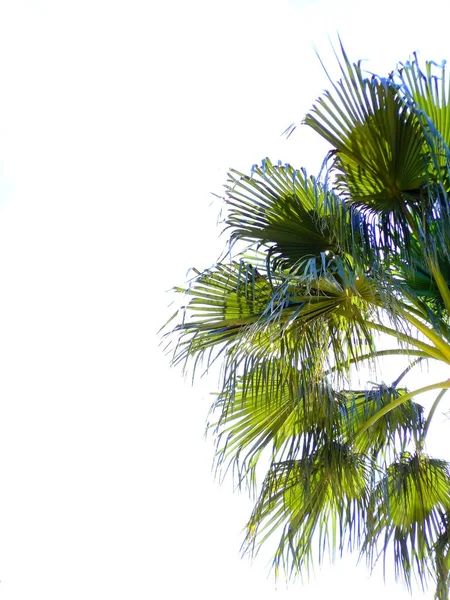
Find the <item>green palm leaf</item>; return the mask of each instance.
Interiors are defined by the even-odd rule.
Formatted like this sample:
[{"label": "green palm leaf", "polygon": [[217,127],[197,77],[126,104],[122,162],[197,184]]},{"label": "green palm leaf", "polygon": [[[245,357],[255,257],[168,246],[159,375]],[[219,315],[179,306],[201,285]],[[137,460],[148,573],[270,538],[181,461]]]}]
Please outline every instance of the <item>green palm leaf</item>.
[{"label": "green palm leaf", "polygon": [[228,265],[219,264],[215,267],[197,275],[188,288],[176,288],[177,292],[185,295],[189,300],[188,305],[182,309],[182,322],[176,327],[175,332],[181,332],[181,337],[175,350],[174,365],[191,357],[204,354],[207,350],[223,344],[233,344],[242,332],[257,321],[266,308],[271,298],[272,288],[267,279],[263,278],[253,266],[235,262]]},{"label": "green palm leaf", "polygon": [[306,382],[299,370],[279,359],[260,361],[245,377],[241,376],[236,383],[223,390],[218,396],[212,407],[212,417],[218,419],[210,424],[217,437],[217,466],[228,467],[231,463],[238,474],[239,483],[250,475],[253,482],[254,469],[260,456],[265,450],[269,450],[272,462],[293,459],[314,441],[320,439],[327,431],[330,437],[339,421],[340,399],[329,385]]},{"label": "green palm leaf", "polygon": [[308,178],[305,171],[297,171],[289,165],[273,165],[267,157],[260,166],[254,165],[251,177],[236,171],[230,171],[226,202],[229,209],[226,224],[231,230],[231,239],[241,239],[268,245],[272,257],[276,258],[275,266],[292,267],[299,261],[312,256],[317,257],[328,252],[337,253],[350,228],[350,216],[344,205],[333,192],[328,191],[313,178]]},{"label": "green palm leaf", "polygon": [[381,453],[385,459],[389,451],[398,452],[407,447],[412,440],[412,431],[418,440],[424,431],[423,407],[416,403],[409,400],[388,412],[375,422],[373,426],[364,432],[363,436],[354,437],[364,423],[381,409],[407,393],[406,389],[390,387],[383,384],[366,391],[345,391],[341,392],[343,399],[341,411],[344,439],[348,442],[353,441],[354,448],[359,452],[373,457]]},{"label": "green palm leaf", "polygon": [[420,121],[425,127],[424,132],[431,150],[435,152],[432,158],[437,161],[436,166],[441,167],[441,173],[445,174],[448,183],[448,171],[450,136],[450,85],[446,77],[446,67],[445,62],[440,66],[433,62],[429,61],[425,63],[425,73],[421,70],[417,56],[414,54],[414,59],[404,64],[399,71],[399,77],[406,97],[412,100],[415,111]]},{"label": "green palm leaf", "polygon": [[253,266],[235,262],[228,265],[220,265],[199,275],[187,289],[178,289],[191,299],[183,310],[183,319],[174,332],[179,335],[174,358],[175,363],[201,358],[222,355],[225,363],[225,374],[229,373],[234,386],[236,368],[246,378],[253,364],[268,358],[280,358],[288,365],[297,365],[305,381],[320,382],[326,369],[333,367],[336,375],[348,373],[352,360],[368,352],[373,347],[373,331],[367,320],[371,317],[377,319],[378,299],[367,278],[357,275],[337,257],[331,257],[318,272],[315,259],[306,262],[301,275],[270,278],[256,270]]},{"label": "green palm leaf", "polygon": [[325,441],[311,453],[297,460],[278,463],[272,465],[263,484],[261,493],[247,527],[246,551],[254,552],[276,532],[281,530],[281,535],[275,555],[274,565],[277,572],[281,566],[287,573],[309,568],[314,551],[318,553],[319,562],[323,561],[328,550],[333,556],[336,550],[340,552],[347,548],[357,547],[362,533],[367,504],[367,492],[370,475],[364,458],[354,453],[347,446]]},{"label": "green palm leaf", "polygon": [[[375,550],[378,541],[382,543],[381,553],[386,554],[390,543],[393,542],[396,573],[403,578],[410,587],[412,575],[416,575],[423,585],[431,575],[438,580],[449,575],[441,571],[442,567],[433,560],[436,544],[444,544],[443,527],[445,516],[450,508],[450,472],[448,463],[418,454],[403,453],[398,460],[390,466],[385,476],[376,488],[374,515],[370,521],[363,552],[367,554],[372,565],[377,558]],[[448,594],[441,597],[448,598]]]},{"label": "green palm leaf", "polygon": [[333,83],[333,93],[327,91],[303,121],[332,144],[336,156],[335,167],[338,173],[338,186],[346,193],[351,202],[379,213],[394,213],[402,216],[411,200],[409,192],[420,188],[427,180],[423,151],[425,140],[416,117],[402,100],[394,83],[389,79],[370,78],[364,77],[360,63],[352,65],[343,50],[343,62],[341,66],[342,79],[337,83]]}]

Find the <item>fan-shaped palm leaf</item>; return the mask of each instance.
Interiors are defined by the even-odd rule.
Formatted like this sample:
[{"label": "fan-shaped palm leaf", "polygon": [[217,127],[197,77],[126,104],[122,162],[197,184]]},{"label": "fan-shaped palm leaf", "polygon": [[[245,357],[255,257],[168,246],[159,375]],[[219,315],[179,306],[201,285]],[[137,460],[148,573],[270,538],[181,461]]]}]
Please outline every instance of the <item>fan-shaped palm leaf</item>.
[{"label": "fan-shaped palm leaf", "polygon": [[423,151],[425,140],[416,117],[402,100],[395,85],[391,79],[370,78],[364,77],[360,63],[352,65],[343,50],[343,62],[341,66],[342,79],[333,85],[334,93],[326,92],[305,119],[306,123],[332,144],[337,158],[335,166],[339,174],[338,185],[348,192],[349,200],[366,208],[372,209],[377,213],[392,213],[403,217],[411,200],[410,191],[419,189],[427,180]]},{"label": "fan-shaped palm leaf", "polygon": [[317,383],[306,381],[299,370],[279,359],[260,361],[245,377],[240,377],[237,382],[222,391],[212,407],[212,417],[217,420],[211,424],[217,437],[217,462],[219,467],[231,463],[238,473],[238,478],[241,482],[253,471],[258,459],[265,450],[270,449],[272,462],[294,459],[306,448],[316,444],[318,440],[328,433],[331,438],[340,421],[340,399],[327,382]]},{"label": "fan-shaped palm leaf", "polygon": [[328,551],[332,553],[357,546],[363,530],[368,497],[367,493],[370,474],[364,458],[354,453],[344,445],[324,440],[322,444],[311,453],[297,460],[283,462],[272,465],[262,487],[261,493],[249,522],[247,530],[246,549],[253,552],[277,531],[282,531],[274,562],[277,570],[281,567],[289,573],[304,568],[308,569],[314,550],[317,550],[320,563]]},{"label": "fan-shaped palm leaf", "polygon": [[[345,205],[333,192],[329,191],[313,178],[308,178],[306,172],[296,170],[289,165],[273,165],[267,157],[260,166],[254,165],[250,176],[232,170],[229,175],[226,203],[229,208],[226,224],[231,230],[231,239],[241,239],[268,245],[275,267],[291,268],[304,258],[319,257],[325,253],[338,253],[345,244],[346,237],[351,231],[351,216]],[[354,236],[359,231],[355,228]]]},{"label": "fan-shaped palm leaf", "polygon": [[[369,526],[363,551],[368,557],[370,563],[374,564],[378,557],[375,550],[377,543],[381,541],[381,553],[385,554],[392,540],[394,547],[395,563],[397,574],[402,575],[409,586],[414,573],[423,584],[430,575],[438,579],[449,575],[438,570],[443,567],[433,560],[436,544],[444,544],[443,531],[445,516],[450,508],[450,472],[448,463],[418,454],[403,453],[399,460],[391,465],[377,487],[375,497],[374,517],[368,521]],[[448,598],[448,594],[441,597]]]},{"label": "fan-shaped palm leaf", "polygon": [[424,72],[420,67],[417,55],[414,55],[414,59],[401,66],[398,74],[401,84],[401,88],[406,98],[412,102],[412,107],[424,129],[432,159],[436,161],[436,167],[447,183],[447,191],[449,181],[448,177],[450,137],[450,85],[446,77],[446,67],[445,62],[440,66],[430,61],[426,62]]}]

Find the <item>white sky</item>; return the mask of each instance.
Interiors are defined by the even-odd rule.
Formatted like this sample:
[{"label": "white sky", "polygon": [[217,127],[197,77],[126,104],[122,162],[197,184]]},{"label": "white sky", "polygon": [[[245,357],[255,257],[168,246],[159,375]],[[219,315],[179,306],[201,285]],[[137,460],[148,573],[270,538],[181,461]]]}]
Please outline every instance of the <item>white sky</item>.
[{"label": "white sky", "polygon": [[240,535],[251,506],[246,498],[232,493],[230,481],[219,488],[210,474],[212,450],[202,439],[211,383],[201,382],[192,390],[159,352],[155,333],[169,314],[167,288],[183,282],[189,267],[210,267],[223,247],[216,224],[220,206],[209,192],[220,193],[228,166],[247,170],[266,155],[317,171],[325,148],[312,134],[301,129],[287,141],[279,135],[291,122],[300,120],[327,83],[313,51],[314,43],[330,65],[328,36],[339,31],[352,59],[367,58],[369,69],[387,71],[419,49],[423,58],[448,58],[448,2],[435,0],[430,11],[424,2],[382,0],[375,3],[340,1],[232,0],[200,1],[0,0],[0,597],[5,600],[32,598],[59,599],[240,598],[315,597],[332,593],[335,598],[408,598],[392,581],[384,588],[378,577],[369,581],[364,567],[341,566],[321,572],[316,583],[304,589],[299,584],[276,592],[262,560],[253,565],[239,559]]}]

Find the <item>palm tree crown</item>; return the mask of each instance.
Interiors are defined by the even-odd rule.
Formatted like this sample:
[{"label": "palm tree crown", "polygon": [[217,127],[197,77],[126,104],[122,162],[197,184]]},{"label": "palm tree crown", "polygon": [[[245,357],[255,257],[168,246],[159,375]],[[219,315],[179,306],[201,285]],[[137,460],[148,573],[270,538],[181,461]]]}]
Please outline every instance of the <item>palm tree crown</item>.
[{"label": "palm tree crown", "polygon": [[[176,288],[189,299],[176,318],[173,362],[208,368],[215,360],[221,364],[221,388],[212,405],[210,426],[216,437],[216,467],[221,470],[232,469],[239,484],[246,484],[255,495],[255,504],[247,526],[244,550],[255,553],[268,538],[275,539],[274,568],[292,574],[307,572],[313,562],[349,550],[366,559],[370,568],[392,551],[396,570],[410,588],[415,579],[423,586],[432,581],[438,599],[448,600],[450,579],[450,465],[425,453],[430,422],[450,382],[445,376],[411,391],[404,386],[404,375],[425,361],[440,361],[443,374],[450,361],[450,92],[444,66],[428,63],[421,69],[416,56],[387,77],[365,76],[360,64],[351,64],[342,47],[341,78],[315,104],[303,121],[331,144],[324,176],[319,180],[289,165],[265,160],[247,175],[231,169],[226,187],[226,227],[236,252],[196,275],[186,288]],[[353,389],[350,376],[360,367],[374,364],[382,357],[403,357],[409,364],[391,385],[370,383],[362,389]],[[436,389],[436,401],[426,410],[415,401],[421,394]]]}]

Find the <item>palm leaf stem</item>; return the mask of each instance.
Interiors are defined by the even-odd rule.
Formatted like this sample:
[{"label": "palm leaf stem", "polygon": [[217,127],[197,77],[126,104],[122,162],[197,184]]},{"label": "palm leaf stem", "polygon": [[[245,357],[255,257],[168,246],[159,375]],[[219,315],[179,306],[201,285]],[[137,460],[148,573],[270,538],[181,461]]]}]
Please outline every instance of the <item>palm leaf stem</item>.
[{"label": "palm leaf stem", "polygon": [[[357,356],[349,360],[349,364],[354,364],[366,361],[369,361],[379,357],[388,356],[413,356],[420,357],[423,359],[437,358],[435,356],[431,356],[426,352],[422,350],[406,349],[401,349],[398,348],[394,349],[389,349],[377,351],[372,352]],[[338,370],[339,366],[335,366],[325,372],[324,377]],[[415,360],[413,365],[415,367]]]},{"label": "palm leaf stem", "polygon": [[[378,331],[382,333],[385,333],[411,345],[421,349],[425,353],[426,357],[433,358],[443,362],[450,363],[450,357],[448,358],[435,346],[430,345],[411,336],[381,324],[370,321],[365,321],[365,325],[370,328]],[[419,321],[417,322],[421,325],[423,324]]]},{"label": "palm leaf stem", "polygon": [[418,357],[407,366],[392,384],[391,388],[396,388],[402,379],[406,376],[408,372],[412,369],[424,359],[424,357]]},{"label": "palm leaf stem", "polygon": [[[443,276],[437,264],[436,260],[430,259],[430,270],[435,281],[437,285],[445,305],[447,311],[450,312],[450,291],[448,285]],[[420,239],[420,233],[416,224],[411,214],[407,211],[405,211],[405,215],[408,223],[412,230],[412,231],[417,238]]]},{"label": "palm leaf stem", "polygon": [[424,306],[420,303],[418,299],[411,294],[408,293],[404,290],[402,290],[402,293],[407,300],[408,300],[409,304],[402,302],[401,305],[402,308],[410,313],[412,313],[421,318],[427,319],[428,315],[426,310]]},{"label": "palm leaf stem", "polygon": [[393,401],[383,407],[363,424],[356,433],[355,439],[360,436],[379,419],[386,414],[397,407],[416,396],[436,389],[446,389],[450,388],[450,379],[446,379],[446,380],[429,385],[404,394],[396,400]]},{"label": "palm leaf stem", "polygon": [[445,362],[450,363],[450,345],[443,340],[441,336],[431,329],[425,324],[414,316],[408,311],[404,311],[402,314],[403,317],[433,343],[442,353],[444,357]]},{"label": "palm leaf stem", "polygon": [[403,304],[402,308],[407,311],[408,311],[409,314],[412,314],[418,318],[423,318],[421,319],[427,320],[428,316],[429,316],[426,311],[425,307],[421,307],[404,304]]},{"label": "palm leaf stem", "polygon": [[448,285],[443,276],[435,261],[431,261],[431,272],[436,283],[445,305],[447,311],[450,313],[450,291]]},{"label": "palm leaf stem", "polygon": [[425,423],[423,434],[423,439],[425,439],[432,419],[441,400],[448,390],[448,388],[445,388],[441,390],[433,403]]}]

